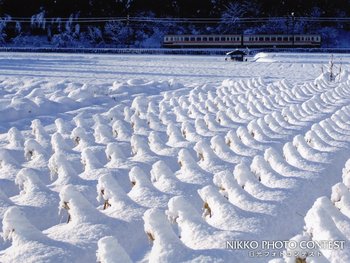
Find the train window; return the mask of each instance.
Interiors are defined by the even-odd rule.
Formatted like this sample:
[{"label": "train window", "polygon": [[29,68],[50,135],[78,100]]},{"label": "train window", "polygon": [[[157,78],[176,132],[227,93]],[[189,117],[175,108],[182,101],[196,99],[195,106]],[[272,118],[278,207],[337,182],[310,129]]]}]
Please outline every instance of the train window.
[{"label": "train window", "polygon": [[277,37],[277,41],[282,41],[282,37]]},{"label": "train window", "polygon": [[215,41],[219,41],[221,39],[219,37],[215,37]]},{"label": "train window", "polygon": [[271,41],[276,41],[276,37],[271,37]]},{"label": "train window", "polygon": [[283,41],[288,41],[288,37],[283,37]]},{"label": "train window", "polygon": [[221,37],[220,40],[221,41],[225,41],[225,37]]},{"label": "train window", "polygon": [[203,37],[203,41],[207,41],[207,37]]},{"label": "train window", "polygon": [[296,41],[300,41],[300,37],[296,37]]},{"label": "train window", "polygon": [[196,37],[196,41],[201,41],[201,37]]},{"label": "train window", "polygon": [[213,37],[209,37],[209,41],[213,41]]},{"label": "train window", "polygon": [[184,40],[185,41],[189,41],[189,37],[185,37]]},{"label": "train window", "polygon": [[270,37],[265,37],[264,40],[266,41],[270,41]]},{"label": "train window", "polygon": [[191,37],[190,40],[191,41],[195,41],[195,37]]},{"label": "train window", "polygon": [[259,41],[263,41],[265,39],[263,37],[259,37]]}]

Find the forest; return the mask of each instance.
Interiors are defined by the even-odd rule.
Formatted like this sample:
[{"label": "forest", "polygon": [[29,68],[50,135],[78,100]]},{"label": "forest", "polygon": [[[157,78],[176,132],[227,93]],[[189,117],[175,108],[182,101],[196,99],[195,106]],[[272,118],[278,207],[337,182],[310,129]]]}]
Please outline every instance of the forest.
[{"label": "forest", "polygon": [[324,47],[348,47],[350,24],[350,1],[340,0],[331,1],[327,0],[313,1],[278,1],[274,0],[262,1],[255,0],[251,1],[243,0],[232,1],[222,0],[195,0],[191,1],[177,0],[106,0],[102,1],[92,0],[76,0],[32,1],[29,6],[27,0],[0,0],[0,7],[1,18],[0,23],[0,46],[42,46],[65,47],[117,47],[156,48],[161,47],[163,36],[167,34],[250,34],[258,33],[265,34],[283,34],[314,33],[321,34]]}]

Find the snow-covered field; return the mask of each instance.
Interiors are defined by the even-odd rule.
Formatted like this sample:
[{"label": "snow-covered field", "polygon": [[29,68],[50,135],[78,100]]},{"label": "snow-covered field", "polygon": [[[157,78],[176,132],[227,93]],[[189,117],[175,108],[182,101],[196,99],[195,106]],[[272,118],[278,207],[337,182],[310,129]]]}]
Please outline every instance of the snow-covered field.
[{"label": "snow-covered field", "polygon": [[[350,55],[334,55],[333,80],[330,74],[330,54],[294,54],[288,53],[258,54],[247,63],[225,62],[223,57],[189,56],[0,53],[0,227],[4,241],[0,240],[0,262],[273,262],[350,262],[350,160],[350,73]],[[317,247],[325,240],[333,248]],[[250,247],[243,249],[233,240],[243,242]],[[266,241],[272,242],[269,248],[263,247]],[[308,249],[299,248],[306,242]]]}]

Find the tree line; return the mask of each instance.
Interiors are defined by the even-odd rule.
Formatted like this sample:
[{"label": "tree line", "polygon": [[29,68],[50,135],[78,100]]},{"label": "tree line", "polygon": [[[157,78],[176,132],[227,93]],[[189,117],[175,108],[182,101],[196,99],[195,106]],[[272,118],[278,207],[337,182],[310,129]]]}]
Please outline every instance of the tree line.
[{"label": "tree line", "polygon": [[76,0],[32,1],[29,6],[26,0],[0,0],[0,45],[33,46],[40,46],[45,45],[59,47],[160,47],[164,34],[234,34],[275,33],[281,34],[316,33],[321,34],[326,46],[341,46],[347,44],[347,36],[350,29],[350,1],[340,0],[300,1],[277,1],[239,0],[235,1],[219,0],[195,0],[191,1],[179,0],[106,0],[102,1],[92,0]]}]

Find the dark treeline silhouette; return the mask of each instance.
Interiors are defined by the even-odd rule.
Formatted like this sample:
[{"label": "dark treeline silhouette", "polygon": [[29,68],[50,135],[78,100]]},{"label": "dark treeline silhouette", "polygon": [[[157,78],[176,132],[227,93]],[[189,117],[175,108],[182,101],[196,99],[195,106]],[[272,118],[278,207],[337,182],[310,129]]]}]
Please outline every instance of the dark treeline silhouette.
[{"label": "dark treeline silhouette", "polygon": [[[151,12],[158,16],[183,17],[220,17],[230,4],[238,3],[240,5],[252,10],[260,16],[285,16],[293,12],[301,16],[311,16],[316,10],[322,16],[350,16],[350,1],[342,0],[320,0],[316,1],[294,0],[279,1],[275,0],[257,1],[240,0],[236,1],[220,0],[134,0],[57,0],[49,1],[41,0],[31,1],[29,5],[27,0],[2,0],[0,3],[2,16],[7,14],[14,17],[30,17],[34,14],[39,12],[45,9],[49,17],[66,17],[73,13],[80,13],[80,15],[85,17],[94,16],[106,17],[107,16],[124,16],[128,14],[134,16],[141,12]],[[250,16],[249,11],[243,16]]]},{"label": "dark treeline silhouette", "polygon": [[350,26],[350,1],[342,0],[323,0],[315,1],[288,0],[284,1],[270,0],[265,1],[251,0],[239,0],[235,1],[221,0],[88,0],[55,0],[51,1],[43,0],[31,1],[29,5],[27,0],[0,0],[0,45],[30,46],[93,47],[160,47],[164,34],[233,34],[276,33],[280,34],[317,33],[322,35],[323,41],[323,46],[347,46]]}]

